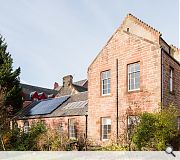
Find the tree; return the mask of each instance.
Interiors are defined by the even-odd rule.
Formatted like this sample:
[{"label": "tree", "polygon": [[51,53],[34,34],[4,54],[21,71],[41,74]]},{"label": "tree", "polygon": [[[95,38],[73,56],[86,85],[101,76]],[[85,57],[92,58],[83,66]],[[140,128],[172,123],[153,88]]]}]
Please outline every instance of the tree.
[{"label": "tree", "polygon": [[19,79],[20,69],[21,68],[19,68],[14,71],[13,70],[13,66],[12,68],[13,61],[10,54],[7,51],[7,45],[1,35],[0,36],[0,140],[2,145],[3,150],[5,150],[4,145],[4,143],[2,139],[3,134],[9,129],[9,125],[10,117],[20,110],[20,109],[22,105],[22,100],[20,83]]},{"label": "tree", "polygon": [[9,113],[9,115],[14,114],[21,108],[22,104],[22,100],[20,82],[19,78],[20,72],[20,68],[17,69],[13,71],[13,66],[12,68],[13,61],[10,54],[7,51],[7,45],[5,42],[5,41],[1,35],[0,37],[0,91],[4,94],[3,103],[6,107]]},{"label": "tree", "polygon": [[168,107],[163,108],[161,111],[160,111],[156,113],[146,113],[148,112],[142,113],[139,117],[140,121],[135,128],[135,129],[132,136],[133,137],[133,141],[138,150],[164,150],[167,145],[170,145],[170,141],[175,137],[177,136],[176,121],[176,109],[171,105]]}]

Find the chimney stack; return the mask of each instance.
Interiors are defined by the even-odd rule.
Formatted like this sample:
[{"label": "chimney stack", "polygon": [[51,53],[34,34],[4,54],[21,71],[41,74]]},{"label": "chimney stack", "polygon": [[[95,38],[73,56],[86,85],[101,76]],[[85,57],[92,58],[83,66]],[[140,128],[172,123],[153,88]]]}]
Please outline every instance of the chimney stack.
[{"label": "chimney stack", "polygon": [[59,85],[56,81],[54,84],[54,89],[58,88],[59,86]]},{"label": "chimney stack", "polygon": [[64,77],[63,78],[63,86],[68,86],[72,84],[73,82],[73,76],[72,75],[68,75]]}]

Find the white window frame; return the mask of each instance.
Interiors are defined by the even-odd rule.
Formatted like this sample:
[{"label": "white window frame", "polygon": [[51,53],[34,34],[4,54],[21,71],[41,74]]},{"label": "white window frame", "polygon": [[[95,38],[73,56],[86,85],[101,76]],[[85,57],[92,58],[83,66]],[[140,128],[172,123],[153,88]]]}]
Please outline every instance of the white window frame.
[{"label": "white window frame", "polygon": [[139,122],[139,117],[136,115],[129,115],[128,118],[128,123],[127,123],[129,128],[130,125],[136,124],[135,125]]},{"label": "white window frame", "polygon": [[[127,68],[128,66],[128,91],[135,91],[140,90],[140,62],[136,62],[134,63],[128,64]],[[134,84],[133,82],[134,86],[134,89],[130,89],[130,83],[131,85],[130,81],[130,77],[133,73],[134,75],[134,80],[133,78]],[[139,73],[139,87],[137,88],[135,88],[136,84],[135,78],[136,80],[135,75],[137,73]],[[134,71],[130,71],[130,66],[135,65],[135,64],[139,64],[139,70],[136,70],[136,67]]]},{"label": "white window frame", "polygon": [[[111,126],[111,121],[110,117],[102,117],[101,120],[101,139],[104,141],[109,140],[111,135],[111,130],[112,124]],[[105,132],[104,127],[104,126],[108,126],[106,127],[106,131]],[[106,137],[108,138],[104,138],[104,135],[108,136]],[[104,133],[106,132],[106,134]]]},{"label": "white window frame", "polygon": [[24,128],[23,126],[24,132],[25,133],[27,134],[29,131],[30,126],[29,128],[29,122],[27,121],[24,122]]},{"label": "white window frame", "polygon": [[71,119],[69,119],[68,122],[69,136],[70,139],[76,139],[77,138],[76,135],[76,126],[75,119],[73,118]]},{"label": "white window frame", "polygon": [[169,80],[169,86],[170,92],[173,92],[173,68],[170,67]]},{"label": "white window frame", "polygon": [[[104,96],[106,95],[110,95],[111,91],[111,74],[110,70],[106,70],[106,71],[101,72],[101,95]],[[105,89],[104,90],[103,86],[107,86],[107,88]],[[107,90],[107,93],[105,93],[102,91]],[[103,76],[105,73],[105,77]],[[106,80],[106,84],[104,83]]]},{"label": "white window frame", "polygon": [[138,125],[136,124],[140,122],[138,121],[140,121],[138,116],[136,115],[128,115],[127,118],[127,137],[129,140],[132,133],[132,130],[135,125]]}]

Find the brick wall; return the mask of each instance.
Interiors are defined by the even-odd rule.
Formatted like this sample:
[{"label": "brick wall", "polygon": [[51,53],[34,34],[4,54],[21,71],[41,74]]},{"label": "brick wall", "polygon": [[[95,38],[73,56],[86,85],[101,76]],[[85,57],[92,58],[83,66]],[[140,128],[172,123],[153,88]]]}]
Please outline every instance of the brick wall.
[{"label": "brick wall", "polygon": [[[116,90],[117,86],[116,83],[117,79],[116,78],[117,74],[116,65],[116,59],[118,59],[118,75],[119,79],[118,84],[118,94],[119,124],[118,128],[120,136],[125,131],[127,126],[127,115],[137,114],[137,112],[146,111],[153,112],[159,109],[159,104],[161,100],[161,50],[159,45],[149,40],[135,35],[125,31],[121,29],[122,30],[117,30],[110,40],[106,45],[101,51],[93,62],[90,66],[88,70],[88,125],[88,138],[92,139],[94,142],[102,144],[100,133],[100,117],[110,117],[112,126],[111,130],[111,139],[114,140],[116,139],[116,135],[117,115],[116,109],[117,105],[116,100],[117,95]],[[127,83],[127,65],[139,61],[140,63],[140,91],[132,92],[128,92]],[[101,96],[101,85],[100,76],[101,72],[107,70],[111,70],[111,94],[108,96]]]},{"label": "brick wall", "polygon": [[[83,137],[86,132],[86,120],[85,116],[68,116],[70,117],[66,116],[68,117],[62,117],[46,118],[30,119],[28,119],[30,126],[31,126],[33,122],[36,122],[41,120],[45,122],[46,126],[52,129],[59,129],[62,124],[63,128],[63,132],[67,134],[68,137],[68,120],[73,118],[74,120],[75,118],[76,124],[77,134],[77,138],[82,137]],[[23,129],[24,123],[27,120],[18,120],[17,123],[18,123],[18,127]]]},{"label": "brick wall", "polygon": [[[172,58],[169,54],[164,51],[162,51],[163,61],[163,93],[163,105],[166,106],[167,106],[171,103],[173,103],[178,109],[180,112],[180,64]],[[170,89],[169,81],[170,75],[170,68],[173,68],[173,90],[174,90],[171,94]]]}]

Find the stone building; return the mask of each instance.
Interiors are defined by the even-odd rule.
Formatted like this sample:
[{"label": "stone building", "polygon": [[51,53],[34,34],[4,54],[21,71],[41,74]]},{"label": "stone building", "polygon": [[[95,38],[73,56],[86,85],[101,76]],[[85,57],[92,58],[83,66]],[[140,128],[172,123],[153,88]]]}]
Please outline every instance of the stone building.
[{"label": "stone building", "polygon": [[52,89],[45,88],[31,85],[27,84],[23,84],[21,83],[20,85],[22,89],[23,106],[24,107],[25,107],[31,103],[33,102],[31,101],[45,99],[50,98],[54,98],[57,94],[58,92],[56,90]]},{"label": "stone building", "polygon": [[[42,121],[46,124],[49,128],[59,130],[64,133],[70,138],[80,138],[80,137],[84,138],[87,134],[87,107],[88,103],[87,96],[87,83],[88,83],[87,79],[78,81],[73,83],[73,79],[72,75],[68,75],[63,78],[63,85],[61,86],[55,82],[54,89],[48,89],[29,85],[21,84],[23,91],[25,101],[24,102],[24,106],[20,113],[15,117],[14,117],[17,121],[18,127],[27,132],[31,126],[33,122]],[[45,95],[51,95],[55,95],[50,97]]]},{"label": "stone building", "polygon": [[29,128],[32,124],[34,122],[43,121],[48,128],[54,129],[66,135],[70,138],[85,138],[85,137],[87,133],[87,127],[86,129],[87,123],[87,92],[82,92],[84,93],[79,93],[72,95],[68,95],[55,98],[36,101],[33,102],[22,110],[21,111],[15,118],[17,122],[19,128],[20,128],[25,131],[23,132],[28,132]]},{"label": "stone building", "polygon": [[[57,106],[51,111],[45,114],[43,110],[33,115],[28,115],[32,108],[37,108],[36,103],[45,103],[51,100],[42,100],[34,103],[25,108],[24,109],[17,118],[19,127],[23,127],[35,120],[43,120],[52,128],[58,128],[59,126],[63,126],[63,131],[69,135],[69,137],[78,137],[87,134],[88,139],[92,140],[97,144],[103,144],[108,142],[111,140],[116,141],[129,133],[129,127],[133,121],[137,118],[138,113],[145,112],[155,112],[160,110],[164,106],[168,106],[171,102],[180,112],[180,50],[172,45],[167,44],[165,40],[162,38],[161,33],[147,24],[130,14],[128,14],[119,28],[114,33],[88,68],[88,80],[73,82],[73,77],[70,75],[63,77],[63,85],[59,86],[58,82],[54,84],[54,88],[58,93],[55,99],[60,99],[68,95],[68,98]],[[180,115],[177,121],[180,129]]]},{"label": "stone building", "polygon": [[55,84],[55,90],[59,91],[57,92],[59,93],[55,96],[57,97],[65,95],[71,95],[87,91],[87,83],[88,85],[87,79],[75,82],[73,82],[73,77],[72,75],[68,75],[64,77],[63,78],[63,84],[64,85],[60,86],[59,85],[56,81]]},{"label": "stone building", "polygon": [[[155,112],[161,109],[161,104],[166,107],[172,102],[180,111],[180,53],[178,49],[167,44],[163,39],[160,32],[151,27],[134,16],[129,13],[119,28],[114,33],[88,68],[88,138],[99,144],[105,143],[109,140],[117,141],[122,135],[126,135],[128,132],[128,127],[137,116],[138,113],[147,111],[148,112]],[[180,123],[180,117],[178,119]]]}]

